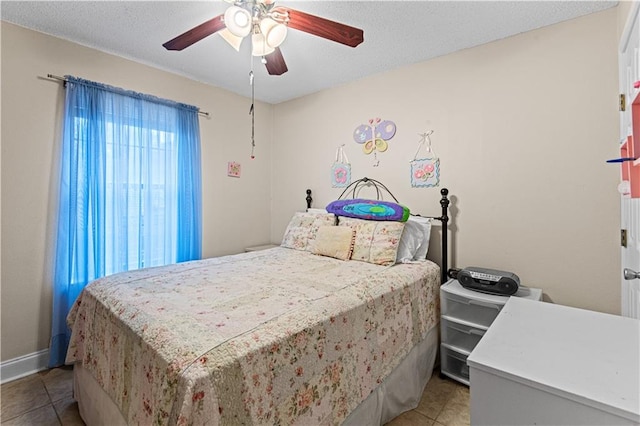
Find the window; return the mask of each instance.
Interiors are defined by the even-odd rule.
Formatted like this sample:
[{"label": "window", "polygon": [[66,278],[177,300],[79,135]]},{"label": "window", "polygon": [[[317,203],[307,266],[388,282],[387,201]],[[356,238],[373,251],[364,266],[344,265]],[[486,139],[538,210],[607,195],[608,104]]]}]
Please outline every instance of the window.
[{"label": "window", "polygon": [[134,126],[124,126],[127,137],[120,139],[113,138],[113,124],[108,124],[106,128],[107,132],[106,155],[106,222],[105,237],[107,262],[105,271],[106,275],[119,271],[137,269],[149,266],[157,266],[175,262],[177,247],[175,243],[177,227],[167,210],[172,211],[177,208],[177,153],[176,135],[171,132],[152,129],[144,129]]}]

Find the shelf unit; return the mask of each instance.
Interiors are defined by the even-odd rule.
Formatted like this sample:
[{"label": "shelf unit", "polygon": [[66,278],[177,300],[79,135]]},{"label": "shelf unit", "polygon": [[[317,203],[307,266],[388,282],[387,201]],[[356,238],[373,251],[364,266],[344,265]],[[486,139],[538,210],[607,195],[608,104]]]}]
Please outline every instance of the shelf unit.
[{"label": "shelf unit", "polygon": [[623,195],[633,198],[640,198],[640,92],[635,98],[631,105],[632,127],[632,132],[620,146],[620,154],[621,158],[635,158],[635,160],[625,161],[621,163],[621,180],[629,182],[629,192]]},{"label": "shelf unit", "polygon": [[633,5],[634,9],[629,16],[633,16],[633,20],[625,26],[625,34],[621,38],[619,60],[620,102],[620,133],[622,138],[619,146],[620,158],[631,158],[636,160],[624,161],[620,163],[621,173],[621,181],[626,184],[620,187],[620,191],[625,198],[640,198],[640,39],[637,35],[639,30],[639,23],[637,17],[637,6]]},{"label": "shelf unit", "polygon": [[[440,287],[441,315],[441,373],[464,384],[469,385],[469,368],[467,364],[467,358],[480,341],[500,312],[510,297],[486,294],[466,289],[459,284],[457,280],[450,280]],[[537,301],[542,300],[542,290],[533,288],[521,287],[513,297],[525,298]]]}]

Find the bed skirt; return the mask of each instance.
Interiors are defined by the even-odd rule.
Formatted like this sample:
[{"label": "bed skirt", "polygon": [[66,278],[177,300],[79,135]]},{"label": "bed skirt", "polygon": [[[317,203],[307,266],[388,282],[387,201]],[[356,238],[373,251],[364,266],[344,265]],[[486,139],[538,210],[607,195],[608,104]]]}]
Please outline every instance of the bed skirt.
[{"label": "bed skirt", "polygon": [[412,349],[402,362],[387,377],[345,420],[343,425],[382,425],[388,422],[403,412],[416,408],[420,402],[423,391],[432,374],[438,352],[438,327],[434,327],[427,334],[426,338]]},{"label": "bed skirt", "polygon": [[[417,407],[424,389],[432,374],[438,350],[438,326],[429,331],[423,341],[414,347],[399,365],[345,420],[344,425],[382,425],[404,412]],[[100,426],[118,426],[127,424],[117,407],[101,388],[98,383],[88,371],[82,367],[81,362],[74,365],[74,397],[78,403],[80,415],[86,424]]]}]

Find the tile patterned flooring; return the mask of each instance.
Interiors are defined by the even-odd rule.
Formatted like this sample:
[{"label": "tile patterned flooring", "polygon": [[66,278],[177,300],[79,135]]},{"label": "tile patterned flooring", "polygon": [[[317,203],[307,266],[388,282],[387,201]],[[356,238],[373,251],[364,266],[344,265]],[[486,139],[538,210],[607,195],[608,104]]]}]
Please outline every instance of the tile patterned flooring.
[{"label": "tile patterned flooring", "polygon": [[470,399],[469,388],[464,385],[450,379],[439,377],[439,368],[436,368],[424,391],[418,407],[402,414],[389,422],[386,426],[470,426],[470,419],[469,405]]},{"label": "tile patterned flooring", "polygon": [[73,373],[71,367],[62,367],[43,371],[9,383],[3,384],[0,391],[1,405],[0,420],[2,426],[8,425],[17,426],[27,425],[58,426],[79,426],[84,424],[79,415],[77,404],[73,398]]},{"label": "tile patterned flooring", "polygon": [[[84,424],[78,412],[78,407],[72,396],[72,368],[63,367],[44,371],[6,384],[1,385],[1,409],[0,420],[2,426],[40,425],[45,426],[80,426]],[[438,372],[435,371],[424,392],[418,407],[401,415],[389,422],[386,426],[466,426],[470,425],[469,410],[469,388],[454,381],[440,378]]]}]

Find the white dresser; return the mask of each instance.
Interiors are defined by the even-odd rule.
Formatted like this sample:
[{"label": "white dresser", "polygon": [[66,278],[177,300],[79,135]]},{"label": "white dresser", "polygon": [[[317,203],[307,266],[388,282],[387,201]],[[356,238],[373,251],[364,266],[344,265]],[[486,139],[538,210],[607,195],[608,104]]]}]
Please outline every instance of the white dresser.
[{"label": "white dresser", "polygon": [[490,328],[469,356],[471,403],[471,425],[640,425],[640,321],[622,317],[547,303],[532,302],[526,299],[510,298]]}]

